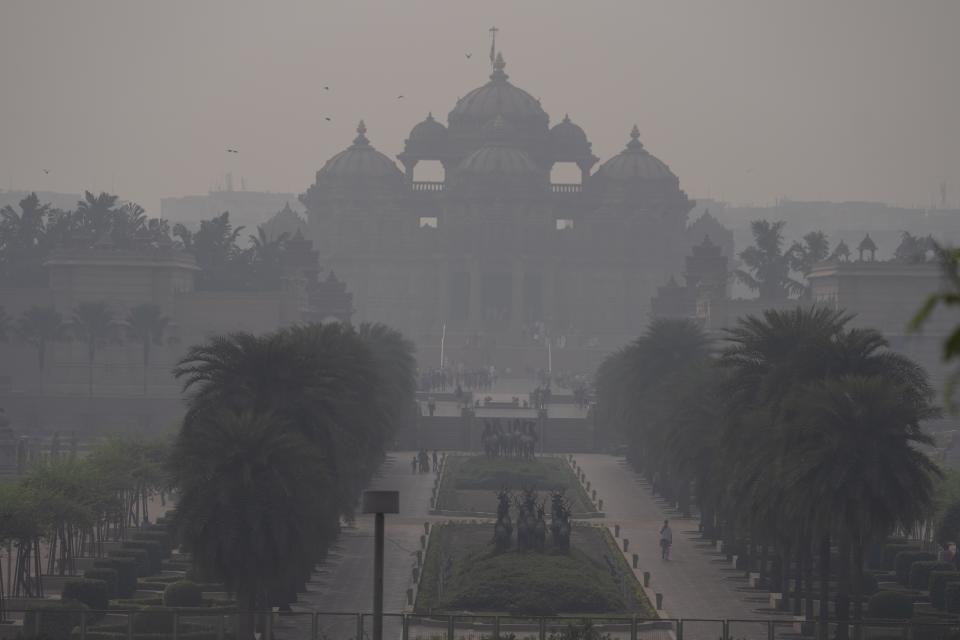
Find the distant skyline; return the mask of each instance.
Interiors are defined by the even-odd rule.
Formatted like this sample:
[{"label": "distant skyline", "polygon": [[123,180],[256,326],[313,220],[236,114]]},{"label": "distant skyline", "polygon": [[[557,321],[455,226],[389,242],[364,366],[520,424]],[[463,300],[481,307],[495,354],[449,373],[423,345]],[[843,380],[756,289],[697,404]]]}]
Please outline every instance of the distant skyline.
[{"label": "distant skyline", "polygon": [[161,197],[203,194],[232,171],[235,189],[243,176],[247,189],[302,193],[327,159],[350,144],[358,119],[365,119],[372,144],[392,157],[399,153],[411,128],[430,112],[443,123],[458,97],[487,81],[490,25],[500,28],[497,42],[512,82],[539,98],[554,124],[568,113],[587,133],[601,162],[621,151],[635,122],[647,149],[669,164],[690,196],[764,205],[784,196],[796,200],[870,200],[913,207],[939,203],[941,181],[946,181],[948,205],[960,204],[960,2],[872,0],[790,2],[786,0],[553,2],[252,2],[171,0],[166,2],[5,0],[0,6],[0,182],[2,188],[71,192],[106,190],[140,203],[157,216]]}]

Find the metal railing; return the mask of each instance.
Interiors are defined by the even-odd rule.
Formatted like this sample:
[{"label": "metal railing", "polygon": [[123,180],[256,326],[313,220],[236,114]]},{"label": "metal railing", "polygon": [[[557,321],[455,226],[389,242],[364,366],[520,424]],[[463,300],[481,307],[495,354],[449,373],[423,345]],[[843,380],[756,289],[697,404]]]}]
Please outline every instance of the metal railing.
[{"label": "metal railing", "polygon": [[[588,624],[597,632],[614,640],[791,640],[820,637],[820,623],[785,617],[762,619],[647,619],[636,616],[561,616],[547,617],[394,613],[384,615],[384,638],[403,640],[566,640],[572,636],[571,627],[581,629]],[[47,638],[54,640],[136,640],[143,637],[152,640],[235,640],[242,625],[242,613],[233,611],[194,609],[96,611],[6,607],[9,620],[0,625],[0,637]],[[372,635],[373,613],[312,611],[292,612],[263,611],[254,614],[254,624],[261,640],[368,640]],[[827,636],[833,639],[845,625],[849,640],[948,640],[960,632],[960,622],[863,620],[843,622],[830,621]]]}]

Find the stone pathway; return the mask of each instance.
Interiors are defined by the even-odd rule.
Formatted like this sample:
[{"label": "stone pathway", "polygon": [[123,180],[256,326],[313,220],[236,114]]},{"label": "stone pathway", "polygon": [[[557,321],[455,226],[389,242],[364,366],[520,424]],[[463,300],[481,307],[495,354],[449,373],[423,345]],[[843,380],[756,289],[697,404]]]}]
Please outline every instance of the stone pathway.
[{"label": "stone pathway", "polygon": [[[356,616],[333,615],[342,612],[368,612],[372,610],[374,532],[372,515],[358,514],[353,527],[345,528],[328,560],[321,565],[308,584],[308,591],[293,608],[295,612],[314,611],[331,612],[320,616],[318,637],[330,640],[345,640],[358,637]],[[419,547],[424,522],[430,520],[428,513],[434,474],[411,474],[409,461],[415,452],[391,452],[370,488],[400,491],[400,515],[387,515],[384,575],[384,612],[401,613],[406,605],[406,589],[411,586],[411,569],[415,562],[414,556]],[[310,638],[310,617],[299,615],[288,618],[281,617],[276,628],[277,638]],[[399,622],[387,619],[384,637],[399,638]],[[371,619],[364,619],[364,636],[372,635]]]},{"label": "stone pathway", "polygon": [[[629,540],[629,552],[625,556],[630,563],[634,552],[639,556],[637,574],[640,581],[645,570],[651,573],[651,591],[664,594],[662,617],[688,619],[684,628],[684,638],[720,638],[722,629],[718,624],[692,621],[697,619],[762,620],[773,618],[777,621],[776,632],[777,637],[793,634],[787,618],[768,611],[768,600],[765,592],[749,588],[743,571],[733,569],[728,562],[698,535],[698,519],[685,519],[657,501],[644,480],[630,468],[623,458],[599,454],[576,454],[575,459],[604,503],[605,521],[612,528],[615,523],[621,526],[620,538]],[[750,624],[732,622],[729,636],[736,638],[767,637],[766,624]],[[674,541],[669,562],[660,558],[659,531],[664,519],[669,519],[674,533]]]}]

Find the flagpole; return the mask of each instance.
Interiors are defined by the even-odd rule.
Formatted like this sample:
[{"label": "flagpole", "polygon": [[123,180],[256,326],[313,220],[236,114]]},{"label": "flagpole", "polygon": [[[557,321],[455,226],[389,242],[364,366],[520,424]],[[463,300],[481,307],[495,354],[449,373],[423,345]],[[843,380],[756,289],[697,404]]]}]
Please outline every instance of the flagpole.
[{"label": "flagpole", "polygon": [[442,329],[442,333],[440,345],[440,368],[442,369],[444,365],[444,358],[445,336],[446,326],[444,322]]}]

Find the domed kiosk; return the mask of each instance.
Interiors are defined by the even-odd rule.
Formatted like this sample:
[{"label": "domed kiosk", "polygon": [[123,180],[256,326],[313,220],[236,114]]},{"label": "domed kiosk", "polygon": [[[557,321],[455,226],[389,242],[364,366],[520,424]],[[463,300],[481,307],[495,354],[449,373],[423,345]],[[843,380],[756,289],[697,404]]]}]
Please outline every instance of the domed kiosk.
[{"label": "domed kiosk", "polygon": [[[362,125],[352,145],[326,161],[302,200],[308,209],[308,234],[319,251],[322,267],[335,271],[355,295],[356,321],[384,321],[416,337],[423,358],[432,360],[444,329],[448,339],[474,345],[456,357],[507,366],[542,366],[540,352],[524,361],[505,363],[502,347],[511,346],[511,357],[526,358],[525,327],[543,326],[570,345],[616,345],[636,335],[645,325],[656,286],[684,269],[683,258],[692,242],[686,235],[687,217],[692,205],[669,166],[646,151],[635,128],[626,147],[591,173],[598,160],[586,131],[567,116],[554,123],[533,93],[510,82],[503,56],[496,54],[488,81],[459,98],[443,123],[430,113],[412,127],[397,158],[405,171],[370,145]],[[550,172],[556,163],[574,163],[579,169],[581,181],[551,185]],[[443,163],[443,180],[415,181],[414,168],[423,160]]]}]

